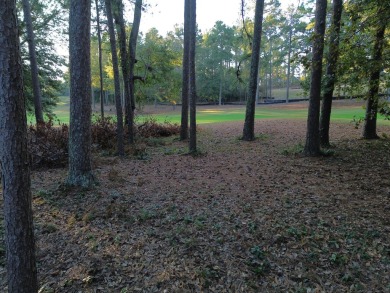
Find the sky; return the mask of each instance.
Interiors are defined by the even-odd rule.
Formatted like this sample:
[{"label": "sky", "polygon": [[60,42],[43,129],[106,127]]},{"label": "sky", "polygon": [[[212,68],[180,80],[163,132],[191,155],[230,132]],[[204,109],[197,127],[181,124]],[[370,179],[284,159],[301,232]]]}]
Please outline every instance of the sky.
[{"label": "sky", "polygon": [[[156,27],[161,35],[165,36],[168,31],[172,31],[175,24],[182,25],[184,16],[184,0],[150,0],[148,1],[152,6],[147,13],[143,13],[141,21],[140,30],[145,33],[151,28]],[[211,29],[217,20],[220,20],[229,25],[236,25],[240,18],[240,10],[241,0],[197,0],[197,22],[200,29],[204,32]],[[282,0],[282,5],[296,1]]]},{"label": "sky", "polygon": [[[156,27],[161,35],[165,35],[169,31],[173,30],[175,24],[182,25],[184,16],[184,0],[150,0],[148,1],[153,7],[146,13],[142,15],[140,30],[146,33],[151,27]],[[212,28],[214,24],[217,20],[221,20],[226,23],[233,25],[239,17],[240,5],[241,0],[197,0],[197,21],[199,28],[203,31],[205,31]]]}]

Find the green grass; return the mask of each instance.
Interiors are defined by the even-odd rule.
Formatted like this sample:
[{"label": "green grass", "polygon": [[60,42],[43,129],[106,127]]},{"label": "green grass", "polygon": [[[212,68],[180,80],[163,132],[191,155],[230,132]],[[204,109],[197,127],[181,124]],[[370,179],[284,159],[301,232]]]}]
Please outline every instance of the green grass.
[{"label": "green grass", "polygon": [[[245,106],[229,107],[222,106],[221,108],[215,107],[199,106],[197,109],[197,124],[218,123],[236,121],[244,121],[245,115]],[[307,109],[280,108],[276,109],[270,105],[257,105],[256,110],[255,119],[307,119]],[[354,119],[358,120],[360,117],[364,117],[364,109],[359,106],[352,106],[350,107],[337,107],[332,110],[332,115],[331,117],[333,121],[351,123]],[[59,121],[63,123],[69,123],[69,97],[65,96],[60,96],[60,101],[54,111],[56,115],[56,121]],[[180,123],[181,117],[180,111],[173,111],[166,113],[152,115],[160,122],[168,121],[174,123]],[[390,122],[383,119],[383,117],[379,117],[378,124],[385,125],[390,125]],[[29,121],[33,122],[34,120],[33,116],[29,116]],[[139,119],[143,119],[142,115]]]},{"label": "green grass", "polygon": [[[245,115],[245,107],[214,109],[207,109],[202,107],[198,107],[197,112],[197,123],[200,124],[235,121],[244,121]],[[255,119],[307,119],[307,109],[292,109],[288,108],[284,109],[275,109],[267,105],[260,105],[256,107]],[[364,109],[360,107],[345,107],[333,109],[331,117],[333,121],[349,123],[355,118],[364,117]],[[174,123],[180,123],[180,113],[174,113],[170,114],[162,114],[154,115],[159,123],[167,120]],[[390,125],[390,122],[385,120],[380,116],[377,123],[381,124]]]}]

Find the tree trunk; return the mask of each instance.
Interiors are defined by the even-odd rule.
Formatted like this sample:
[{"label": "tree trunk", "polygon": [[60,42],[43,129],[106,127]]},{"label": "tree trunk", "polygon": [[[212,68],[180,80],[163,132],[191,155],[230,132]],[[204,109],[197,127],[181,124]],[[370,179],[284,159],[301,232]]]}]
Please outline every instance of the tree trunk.
[{"label": "tree trunk", "polygon": [[196,153],[197,149],[196,126],[196,80],[195,59],[196,37],[196,0],[190,0],[190,24],[189,28],[190,32],[189,33],[190,37],[189,56],[189,88],[190,110],[190,126],[189,149],[189,153]]},{"label": "tree trunk", "polygon": [[184,17],[184,33],[183,56],[182,91],[182,102],[181,121],[180,140],[186,140],[188,137],[188,111],[189,105],[188,107],[189,95],[189,57],[190,35],[190,0],[185,0]]},{"label": "tree trunk", "polygon": [[322,63],[324,44],[324,39],[326,19],[327,0],[316,0],[315,27],[313,41],[313,53],[311,69],[311,83],[309,100],[309,104],[307,124],[306,142],[304,150],[304,155],[309,156],[320,156],[319,124],[321,91],[322,67]]},{"label": "tree trunk", "polygon": [[90,45],[90,35],[91,29],[90,25],[91,7],[91,0],[71,0],[70,5],[69,28],[69,47],[70,69],[70,118],[69,141],[69,172],[67,182],[69,185],[88,187],[94,183],[95,179],[92,172],[91,159],[91,92],[90,88],[91,84]]},{"label": "tree trunk", "polygon": [[27,129],[25,103],[24,99],[21,61],[16,9],[14,0],[0,1],[0,122],[0,156],[4,205],[4,220],[8,293],[34,293],[38,291],[37,273],[36,268],[34,234],[31,200],[29,159],[27,147]]},{"label": "tree trunk", "polygon": [[123,15],[123,5],[122,0],[115,0],[116,6],[114,15],[119,28],[119,32],[118,37],[120,45],[121,66],[122,70],[124,91],[125,116],[126,116],[125,120],[127,125],[128,131],[128,140],[130,144],[134,144],[133,120],[133,111],[131,105],[131,101],[132,99],[130,91],[131,84],[130,80],[129,67],[129,56],[127,53],[126,36],[126,32],[124,20]]},{"label": "tree trunk", "polygon": [[329,44],[329,50],[327,58],[326,80],[325,81],[323,101],[322,103],[320,121],[320,145],[325,147],[329,147],[330,143],[329,138],[329,132],[331,112],[333,94],[335,86],[336,78],[336,71],[339,53],[339,42],[340,36],[341,18],[342,12],[343,0],[333,0],[333,13]]},{"label": "tree trunk", "polygon": [[31,10],[29,0],[22,0],[23,6],[24,20],[26,24],[27,34],[27,39],[29,51],[29,58],[31,70],[32,85],[33,91],[33,96],[35,113],[36,123],[39,124],[44,122],[43,114],[42,112],[41,95],[39,78],[38,65],[36,56],[35,39],[32,22],[31,14]]},{"label": "tree trunk", "polygon": [[221,60],[220,72],[221,70],[220,75],[220,79],[219,94],[219,106],[223,105],[222,104],[222,100],[223,84],[223,67],[222,62]]},{"label": "tree trunk", "polygon": [[288,65],[287,76],[287,80],[286,99],[286,103],[289,103],[290,90],[291,76],[291,62],[292,44],[292,35],[293,31],[292,26],[292,15],[291,17],[289,30],[289,34],[288,53]]},{"label": "tree trunk", "polygon": [[270,71],[269,80],[269,98],[272,99],[272,73],[273,69],[272,58],[272,40],[270,37],[270,52],[269,50],[270,58],[270,62],[269,67]]},{"label": "tree trunk", "polygon": [[115,32],[112,14],[112,10],[111,1],[113,0],[105,0],[107,20],[108,27],[109,31],[111,50],[112,62],[113,66],[114,78],[115,96],[115,100],[117,119],[117,151],[119,156],[124,156],[124,143],[123,116],[121,98],[120,81],[119,70]]},{"label": "tree trunk", "polygon": [[95,0],[96,11],[97,19],[97,24],[98,44],[99,71],[100,91],[100,103],[101,117],[104,118],[104,93],[103,78],[102,57],[102,45],[101,34],[100,21],[100,17],[99,0]]},{"label": "tree trunk", "polygon": [[255,139],[254,129],[255,113],[255,106],[257,86],[258,72],[259,63],[260,55],[260,50],[262,30],[263,15],[264,5],[264,0],[256,0],[255,17],[255,21],[254,34],[252,46],[251,65],[250,73],[249,90],[248,88],[249,94],[246,107],[246,111],[244,127],[243,132],[243,140],[247,141],[251,141]]},{"label": "tree trunk", "polygon": [[133,112],[136,108],[135,99],[135,92],[134,88],[135,84],[134,71],[134,67],[136,60],[136,49],[137,41],[141,19],[143,0],[136,0],[134,10],[134,14],[133,23],[130,35],[129,42],[129,71],[130,87],[131,105]]},{"label": "tree trunk", "polygon": [[363,132],[363,138],[368,139],[375,139],[379,138],[376,131],[378,105],[379,99],[378,95],[379,91],[380,74],[382,67],[382,59],[384,43],[385,40],[384,35],[386,28],[386,22],[382,21],[377,29],[376,34],[373,56],[372,64],[370,68],[370,72],[369,91],[367,99],[366,107],[365,122]]}]

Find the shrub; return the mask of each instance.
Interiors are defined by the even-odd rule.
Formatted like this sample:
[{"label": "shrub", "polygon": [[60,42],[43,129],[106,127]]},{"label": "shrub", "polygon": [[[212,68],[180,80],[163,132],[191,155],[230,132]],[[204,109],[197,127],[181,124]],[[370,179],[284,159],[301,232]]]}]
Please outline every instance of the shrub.
[{"label": "shrub", "polygon": [[68,136],[69,130],[67,124],[62,124],[58,127],[54,127],[52,118],[47,122],[41,123],[36,126],[30,125],[28,129],[28,145],[31,162],[31,167],[34,169],[41,167],[62,167],[66,165],[68,160]]},{"label": "shrub", "polygon": [[116,123],[112,117],[103,117],[97,116],[95,122],[91,125],[92,144],[96,145],[97,148],[106,150],[110,149],[114,149],[116,146],[116,142],[117,130]]},{"label": "shrub", "polygon": [[163,123],[158,123],[156,119],[152,117],[150,117],[145,120],[143,124],[139,125],[137,128],[137,134],[142,137],[146,138],[153,137],[166,137],[179,134],[180,132],[180,126],[177,124],[166,121]]}]

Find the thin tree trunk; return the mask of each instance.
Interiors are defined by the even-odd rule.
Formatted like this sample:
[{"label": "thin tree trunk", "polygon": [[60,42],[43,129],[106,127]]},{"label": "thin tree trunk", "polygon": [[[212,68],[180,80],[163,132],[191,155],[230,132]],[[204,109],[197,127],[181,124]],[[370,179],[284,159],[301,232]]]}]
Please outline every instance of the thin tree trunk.
[{"label": "thin tree trunk", "polygon": [[190,0],[190,33],[189,31],[190,36],[189,57],[189,88],[190,110],[190,126],[189,149],[189,153],[196,153],[197,149],[196,124],[196,82],[195,57],[196,51],[195,53],[196,43],[196,0]]},{"label": "thin tree trunk", "polygon": [[97,24],[98,44],[98,50],[99,70],[100,91],[100,103],[101,117],[104,118],[104,96],[103,75],[102,54],[102,45],[101,34],[100,21],[100,17],[99,0],[95,0],[96,11],[97,19]]},{"label": "thin tree trunk", "polygon": [[259,65],[259,69],[257,83],[256,96],[255,100],[255,104],[256,106],[259,102],[260,94],[260,85],[259,87],[261,79],[260,76],[261,76],[260,63]]},{"label": "thin tree trunk", "polygon": [[287,81],[286,98],[286,103],[289,103],[290,90],[291,76],[291,61],[292,43],[292,16],[290,22],[289,34],[289,38],[288,55],[288,64],[287,77]]},{"label": "thin tree trunk", "polygon": [[0,111],[0,157],[3,193],[3,198],[6,257],[8,292],[25,293],[37,293],[38,287],[35,253],[34,232],[31,202],[30,173],[29,160],[27,146],[27,129],[25,103],[24,99],[21,61],[16,7],[14,0],[6,0],[0,2]]},{"label": "thin tree trunk", "polygon": [[254,33],[253,41],[252,45],[251,66],[250,73],[249,90],[249,95],[247,100],[245,120],[242,139],[246,141],[251,141],[255,139],[254,129],[255,113],[255,106],[257,86],[259,62],[260,56],[260,48],[261,42],[262,28],[264,5],[264,0],[256,0],[255,16]]},{"label": "thin tree trunk", "polygon": [[311,69],[311,82],[308,114],[307,125],[306,142],[304,150],[304,155],[309,156],[320,156],[319,120],[320,112],[321,86],[322,72],[322,63],[324,44],[324,39],[326,19],[327,0],[316,0],[315,27],[313,41],[313,53]]},{"label": "thin tree trunk", "polygon": [[124,155],[124,137],[123,120],[123,116],[121,98],[120,81],[119,70],[116,41],[114,25],[113,21],[112,12],[111,0],[105,0],[106,7],[107,21],[109,30],[111,50],[113,68],[114,76],[115,98],[116,111],[117,117],[117,149],[119,157]]},{"label": "thin tree trunk", "polygon": [[69,185],[88,187],[94,183],[95,179],[92,172],[91,157],[91,87],[90,46],[90,35],[91,29],[90,25],[91,7],[91,0],[71,0],[70,5],[69,28],[69,46],[70,68],[70,118],[69,141],[69,172],[67,182]]},{"label": "thin tree trunk", "polygon": [[119,36],[121,63],[122,73],[123,77],[124,97],[125,113],[126,117],[125,120],[127,125],[128,135],[128,140],[130,144],[134,144],[133,120],[133,111],[131,105],[132,96],[131,95],[131,86],[129,68],[129,55],[127,54],[126,33],[125,25],[123,15],[123,4],[122,0],[116,0],[116,7],[114,15],[119,28]]},{"label": "thin tree trunk", "polygon": [[330,146],[329,135],[330,121],[333,95],[336,79],[337,79],[336,74],[337,65],[339,53],[339,43],[343,0],[333,0],[333,12],[331,29],[329,44],[329,50],[327,60],[326,78],[325,83],[323,100],[321,108],[320,125],[320,145],[326,147]]},{"label": "thin tree trunk", "polygon": [[223,83],[223,69],[222,60],[221,63],[220,69],[221,71],[220,76],[220,80],[219,95],[219,106],[223,105],[222,104],[222,99]]},{"label": "thin tree trunk", "polygon": [[136,0],[134,10],[134,14],[133,23],[130,35],[129,42],[129,71],[130,87],[131,105],[133,112],[136,108],[135,99],[135,90],[134,67],[136,60],[136,49],[137,41],[141,19],[143,0]]},{"label": "thin tree trunk", "polygon": [[367,99],[366,107],[365,122],[363,132],[363,138],[368,139],[375,139],[379,138],[376,131],[377,121],[378,103],[379,98],[378,96],[379,90],[380,74],[382,66],[382,59],[384,43],[384,35],[386,28],[386,22],[382,21],[379,26],[376,32],[376,36],[375,40],[372,64],[370,68],[370,72],[369,91]]},{"label": "thin tree trunk", "polygon": [[31,74],[33,91],[33,96],[35,113],[36,123],[39,124],[44,122],[43,114],[42,112],[41,95],[39,78],[38,65],[36,56],[35,39],[32,22],[31,14],[31,10],[29,0],[22,0],[23,6],[24,20],[26,24],[27,34],[27,39],[29,51],[29,58],[31,70]]},{"label": "thin tree trunk", "polygon": [[269,98],[272,99],[272,72],[273,68],[272,59],[272,40],[270,37],[270,52],[269,50],[270,56],[270,62],[269,66],[270,64],[269,70],[270,68],[269,84]]},{"label": "thin tree trunk", "polygon": [[182,99],[181,121],[180,140],[186,140],[188,137],[188,116],[189,102],[188,104],[189,98],[189,56],[190,34],[190,0],[185,0],[184,17],[184,32],[183,55],[183,61],[182,90],[182,94],[181,101]]}]

